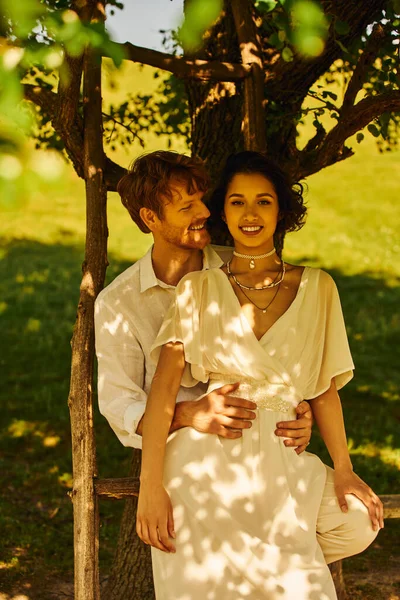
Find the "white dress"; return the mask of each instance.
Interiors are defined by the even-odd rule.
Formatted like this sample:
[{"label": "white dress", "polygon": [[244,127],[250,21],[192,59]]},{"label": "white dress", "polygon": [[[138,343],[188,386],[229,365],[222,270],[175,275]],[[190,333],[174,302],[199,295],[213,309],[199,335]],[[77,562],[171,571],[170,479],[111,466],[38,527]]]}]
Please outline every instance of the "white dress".
[{"label": "white dress", "polygon": [[231,440],[185,428],[171,434],[167,443],[164,482],[172,501],[176,533],[176,554],[167,554],[152,548],[153,572],[157,600],[334,600],[336,596],[331,576],[316,538],[316,522],[326,479],[326,468],[317,456],[306,452],[299,456],[274,434],[277,422],[295,418],[295,407],[301,400],[316,397],[328,389],[334,377],[338,390],[351,379],[353,366],[337,289],[331,277],[321,270],[305,267],[296,297],[288,309],[272,326],[261,339],[257,340],[226,276],[220,269],[192,273],[182,279],[176,290],[176,298],[165,320],[152,350],[152,356],[157,360],[161,346],[169,341],[181,341],[184,345],[186,364],[182,384],[190,387],[198,381],[208,382],[210,390],[229,382],[241,381],[241,386],[234,394],[257,402],[257,417],[239,439]]}]

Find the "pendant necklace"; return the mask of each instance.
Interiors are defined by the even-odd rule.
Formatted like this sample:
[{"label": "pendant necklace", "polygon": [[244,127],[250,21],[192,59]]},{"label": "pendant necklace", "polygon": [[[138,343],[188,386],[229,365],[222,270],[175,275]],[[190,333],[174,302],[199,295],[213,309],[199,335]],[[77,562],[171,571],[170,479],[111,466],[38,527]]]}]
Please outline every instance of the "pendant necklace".
[{"label": "pendant necklace", "polygon": [[245,293],[243,289],[240,290],[242,294],[246,297],[248,301],[252,303],[257,309],[262,311],[263,314],[265,314],[272,303],[275,299],[278,293],[280,288],[278,286],[272,298],[265,308],[259,306]]},{"label": "pendant necklace", "polygon": [[258,255],[252,255],[242,254],[235,251],[234,250],[233,255],[239,258],[248,259],[250,259],[249,268],[254,270],[255,266],[255,260],[260,259],[266,258],[273,255],[276,252],[275,247],[269,252],[264,254]]}]

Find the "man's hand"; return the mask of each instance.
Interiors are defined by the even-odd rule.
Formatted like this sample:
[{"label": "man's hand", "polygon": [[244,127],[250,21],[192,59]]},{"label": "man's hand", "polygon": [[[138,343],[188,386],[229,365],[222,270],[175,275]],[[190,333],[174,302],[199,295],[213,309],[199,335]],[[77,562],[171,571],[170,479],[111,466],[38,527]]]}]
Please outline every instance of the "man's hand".
[{"label": "man's hand", "polygon": [[297,420],[279,422],[275,431],[275,435],[289,438],[283,441],[285,445],[295,447],[295,452],[298,454],[302,453],[306,448],[310,442],[313,422],[313,417],[310,405],[307,401],[302,401],[296,408]]},{"label": "man's hand", "polygon": [[234,392],[239,386],[240,382],[232,384],[227,384],[209,393],[198,400],[177,403],[173,422],[171,427],[171,431],[184,427],[192,427],[200,432],[217,434],[225,438],[239,438],[242,434],[242,430],[250,428],[252,424],[251,422],[256,416],[254,410],[258,407],[254,402],[238,397],[227,395]]}]

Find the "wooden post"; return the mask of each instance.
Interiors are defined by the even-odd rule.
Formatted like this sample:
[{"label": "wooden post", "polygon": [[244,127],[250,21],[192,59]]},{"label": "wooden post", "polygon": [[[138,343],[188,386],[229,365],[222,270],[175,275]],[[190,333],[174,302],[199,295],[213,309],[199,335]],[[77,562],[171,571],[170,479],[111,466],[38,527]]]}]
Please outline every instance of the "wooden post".
[{"label": "wooden post", "polygon": [[341,559],[329,565],[337,596],[337,600],[347,600],[347,596],[343,574],[342,563]]},{"label": "wooden post", "polygon": [[247,66],[251,65],[251,75],[244,79],[244,94],[242,128],[245,149],[263,152],[267,151],[266,140],[264,103],[264,76],[261,49],[253,16],[251,3],[247,0],[232,0],[231,5],[242,58],[242,63]]},{"label": "wooden post", "polygon": [[[71,496],[73,501],[74,515],[75,600],[100,600],[98,563],[98,508],[93,479],[96,475],[96,457],[93,418],[92,391],[94,352],[94,301],[103,284],[107,265],[107,226],[106,207],[107,193],[103,175],[104,171],[101,90],[101,58],[89,49],[85,52],[84,63],[84,171],[86,189],[86,213],[87,225],[85,255],[77,316],[72,342],[72,359],[70,392],[68,401],[71,420],[73,466],[74,485]],[[93,20],[104,22],[104,6],[97,0],[93,14]]]}]

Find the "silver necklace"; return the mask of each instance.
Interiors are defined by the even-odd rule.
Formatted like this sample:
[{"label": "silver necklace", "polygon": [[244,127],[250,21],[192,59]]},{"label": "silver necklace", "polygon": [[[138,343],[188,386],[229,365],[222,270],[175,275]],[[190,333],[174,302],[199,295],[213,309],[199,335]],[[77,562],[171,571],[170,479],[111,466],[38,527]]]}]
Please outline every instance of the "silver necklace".
[{"label": "silver necklace", "polygon": [[249,266],[250,270],[255,268],[255,264],[254,260],[266,258],[273,255],[276,252],[275,247],[269,252],[264,254],[258,255],[251,255],[243,254],[236,252],[236,249],[233,253],[233,255],[239,258],[250,259],[250,263]]},{"label": "silver necklace", "polygon": [[239,282],[235,275],[231,272],[230,267],[231,260],[229,260],[226,265],[228,274],[241,289],[245,289],[250,291],[270,289],[280,284],[284,280],[286,270],[284,261],[282,259],[281,262],[282,269],[281,272],[282,274],[280,278],[271,282],[271,283],[264,286],[258,287],[247,286]]}]

